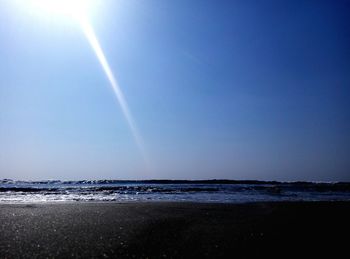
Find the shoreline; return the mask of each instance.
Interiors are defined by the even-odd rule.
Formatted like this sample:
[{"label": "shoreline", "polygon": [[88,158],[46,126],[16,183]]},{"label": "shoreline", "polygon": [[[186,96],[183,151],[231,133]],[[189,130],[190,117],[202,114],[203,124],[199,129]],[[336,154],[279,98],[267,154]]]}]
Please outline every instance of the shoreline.
[{"label": "shoreline", "polygon": [[264,254],[274,258],[290,255],[294,256],[319,254],[333,256],[347,252],[347,239],[342,237],[350,232],[350,202],[345,201],[323,202],[262,202],[233,204],[229,203],[157,202],[79,202],[15,204],[0,204],[0,258],[87,258],[91,257],[120,258],[226,258],[235,256],[239,258],[254,258]]},{"label": "shoreline", "polygon": [[35,201],[23,202],[0,202],[0,208],[4,206],[10,206],[14,205],[19,206],[34,205],[43,205],[41,206],[50,205],[89,205],[87,204],[94,205],[103,204],[107,205],[134,204],[148,204],[155,205],[159,204],[180,205],[209,205],[207,206],[216,205],[218,206],[223,205],[230,205],[234,206],[239,205],[250,205],[269,204],[273,205],[282,204],[334,204],[341,203],[350,204],[350,200],[343,199],[345,200],[283,200],[253,201],[231,201],[227,202],[213,201],[204,201],[206,202],[199,201],[185,200],[181,201],[177,200],[173,201],[169,200],[137,200],[105,201],[99,201],[95,200],[91,201],[86,201],[82,200],[76,201],[69,200],[65,201],[45,201],[39,202]]}]

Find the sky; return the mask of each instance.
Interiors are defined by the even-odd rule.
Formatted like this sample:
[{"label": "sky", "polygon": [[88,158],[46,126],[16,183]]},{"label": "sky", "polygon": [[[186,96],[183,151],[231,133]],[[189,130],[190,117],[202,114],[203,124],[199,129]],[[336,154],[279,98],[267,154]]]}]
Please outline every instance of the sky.
[{"label": "sky", "polygon": [[103,69],[79,23],[70,17],[57,13],[49,13],[23,0],[0,0],[0,178],[31,180],[46,179],[243,179],[293,181],[350,181],[350,1],[247,0],[227,1],[205,0],[201,1],[121,0],[96,0],[89,11],[89,20],[106,58],[124,96],[142,141],[142,148],[138,145]]}]

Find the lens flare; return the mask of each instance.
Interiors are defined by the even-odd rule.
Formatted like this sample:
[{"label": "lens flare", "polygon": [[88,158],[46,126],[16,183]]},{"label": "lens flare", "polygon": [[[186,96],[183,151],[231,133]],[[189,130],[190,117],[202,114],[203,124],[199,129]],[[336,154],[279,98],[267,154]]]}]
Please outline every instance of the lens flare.
[{"label": "lens flare", "polygon": [[62,21],[71,20],[78,22],[84,34],[92,48],[109,82],[129,127],[133,137],[138,147],[145,162],[145,171],[148,175],[154,171],[154,169],[151,165],[141,136],[128,106],[127,102],[115,76],[114,75],[92,26],[88,18],[94,11],[97,4],[102,2],[94,0],[30,0],[26,1],[16,0],[12,0],[17,4],[26,10],[39,16],[48,17],[55,17]]},{"label": "lens flare", "polygon": [[78,20],[80,24],[87,39],[96,55],[96,56],[106,75],[116,97],[131,131],[137,145],[141,152],[146,163],[149,165],[149,161],[147,155],[145,151],[143,140],[139,132],[129,108],[123,93],[112,71],[104,53],[96,35],[92,27],[86,17],[82,16],[78,16]]},{"label": "lens flare", "polygon": [[30,0],[31,5],[34,9],[46,14],[51,15],[65,16],[76,20],[80,25],[100,64],[111,86],[119,104],[137,145],[146,163],[148,173],[150,170],[150,165],[148,157],[145,150],[143,140],[134,121],[123,93],[113,73],[93,28],[90,23],[88,18],[88,14],[91,10],[93,6],[97,4],[97,2],[92,0]]}]

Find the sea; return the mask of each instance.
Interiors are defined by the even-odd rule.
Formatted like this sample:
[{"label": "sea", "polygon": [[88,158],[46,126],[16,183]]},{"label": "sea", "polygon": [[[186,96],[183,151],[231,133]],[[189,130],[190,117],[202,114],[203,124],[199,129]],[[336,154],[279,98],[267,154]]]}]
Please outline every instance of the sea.
[{"label": "sea", "polygon": [[105,180],[61,181],[57,180],[41,181],[17,181],[8,179],[4,179],[0,181],[0,203],[36,203],[59,202],[150,202],[154,201],[181,202],[222,203],[234,203],[288,201],[350,201],[350,182],[282,182],[215,180],[189,181],[177,180],[151,180],[141,181]]}]

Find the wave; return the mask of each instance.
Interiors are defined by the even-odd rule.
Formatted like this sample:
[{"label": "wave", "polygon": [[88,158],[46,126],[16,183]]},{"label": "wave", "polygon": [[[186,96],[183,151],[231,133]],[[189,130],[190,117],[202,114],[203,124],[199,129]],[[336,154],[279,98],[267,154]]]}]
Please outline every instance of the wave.
[{"label": "wave", "polygon": [[0,179],[0,184],[16,184],[20,183],[25,184],[228,184],[232,184],[265,185],[289,185],[298,186],[321,185],[336,185],[334,186],[343,185],[350,186],[350,182],[323,182],[301,181],[288,182],[278,181],[270,181],[248,180],[237,180],[221,179],[199,180],[181,180],[161,179],[139,180],[112,180],[108,179],[96,180],[85,180],[73,181],[51,180],[29,181],[16,180],[8,179]]},{"label": "wave", "polygon": [[121,193],[197,193],[204,192],[208,193],[223,192],[229,193],[244,192],[258,192],[273,195],[281,195],[290,192],[311,192],[326,193],[337,192],[350,193],[350,183],[290,183],[266,184],[266,182],[258,184],[203,184],[202,182],[180,183],[172,181],[172,183],[162,184],[153,182],[146,184],[145,181],[131,182],[129,181],[121,183],[120,181],[111,183],[112,182],[80,181],[69,182],[48,181],[43,182],[5,182],[0,183],[0,193],[9,192],[34,193],[38,193],[42,192],[49,193],[57,192],[61,193],[66,192],[73,192],[94,193],[98,192]]},{"label": "wave", "polygon": [[214,180],[188,181],[190,180],[145,180],[141,181],[105,180],[61,181],[57,180],[41,181],[15,181],[8,179],[0,180],[0,202],[19,202],[74,201],[169,201],[222,202],[248,202],[271,201],[331,201],[335,200],[350,201],[350,183],[343,182],[329,183],[299,182],[274,182],[252,181]]}]

